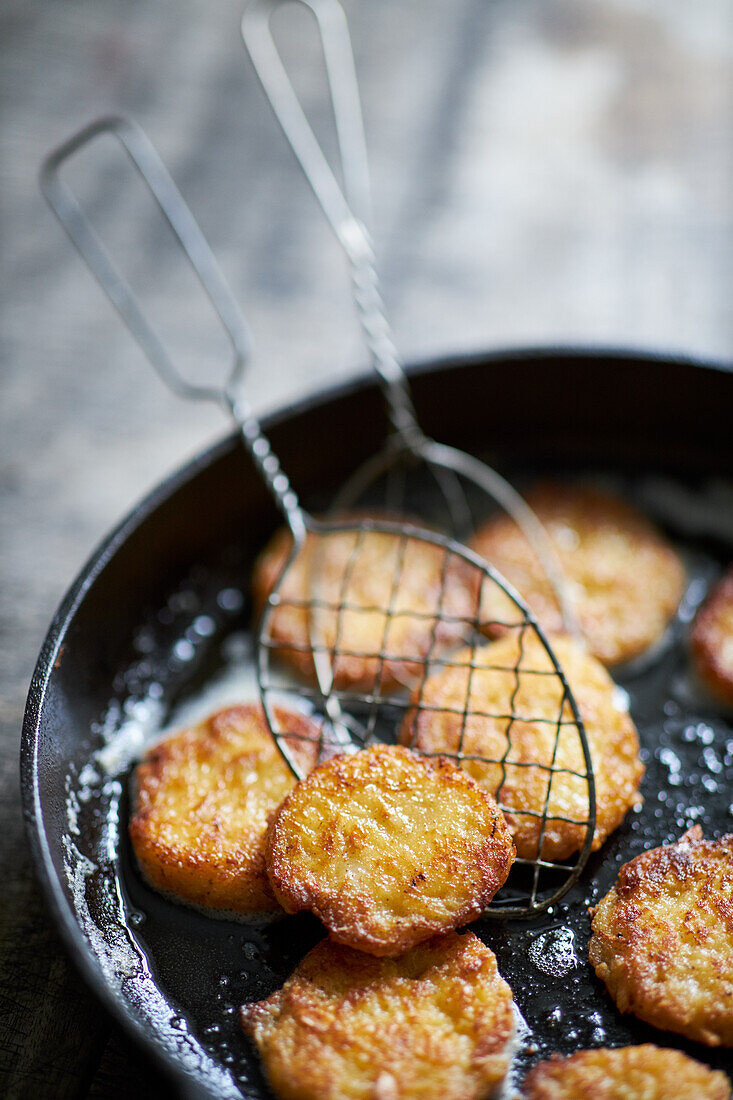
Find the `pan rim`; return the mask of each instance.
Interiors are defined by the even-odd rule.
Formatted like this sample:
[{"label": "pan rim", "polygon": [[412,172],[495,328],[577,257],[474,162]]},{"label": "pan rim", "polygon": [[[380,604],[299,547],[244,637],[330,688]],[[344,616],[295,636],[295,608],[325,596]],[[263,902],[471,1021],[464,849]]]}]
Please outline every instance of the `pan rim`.
[{"label": "pan rim", "polygon": [[[29,843],[35,877],[39,883],[52,920],[61,937],[68,956],[91,992],[98,998],[114,1020],[179,1089],[189,1095],[210,1095],[197,1078],[170,1057],[128,1003],[112,990],[64,892],[46,836],[38,779],[38,752],[46,694],[60,648],[88,591],[126,541],[165,501],[236,446],[237,433],[230,433],[174,470],[148,492],[97,545],[78,572],[54,614],[39,653],[30,684],[22,726],[20,761],[21,798],[26,834]],[[446,369],[543,359],[551,360],[588,358],[608,362],[667,363],[718,373],[733,373],[733,361],[666,350],[600,344],[517,346],[509,348],[448,353],[412,362],[407,368],[408,376],[417,377]],[[376,386],[371,372],[363,372],[343,382],[322,389],[269,412],[262,423],[267,431],[312,409]]]}]

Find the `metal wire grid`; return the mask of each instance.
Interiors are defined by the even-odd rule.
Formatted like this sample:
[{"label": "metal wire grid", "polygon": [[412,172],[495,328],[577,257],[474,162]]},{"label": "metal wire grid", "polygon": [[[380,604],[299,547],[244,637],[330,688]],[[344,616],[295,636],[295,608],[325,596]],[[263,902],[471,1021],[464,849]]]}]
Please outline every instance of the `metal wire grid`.
[{"label": "metal wire grid", "polygon": [[[316,542],[304,591],[293,591],[291,571],[306,543],[295,541],[280,578],[268,596],[260,623],[258,677],[265,713],[278,744],[297,778],[304,777],[292,743],[310,738],[287,729],[287,708],[309,706],[318,729],[318,760],[379,741],[402,741],[425,755],[449,757],[460,767],[475,765],[500,769],[500,780],[492,790],[501,809],[516,819],[534,819],[539,825],[535,858],[518,856],[507,883],[486,912],[498,916],[526,916],[542,911],[563,895],[578,878],[590,852],[595,826],[595,788],[590,752],[583,723],[561,667],[534,616],[502,577],[469,551],[443,536],[402,524],[379,521],[325,522],[310,520],[307,537]],[[354,585],[370,535],[389,535],[395,543],[386,601],[371,603],[354,598]],[[423,543],[442,553],[436,599],[416,607],[404,602],[403,583],[409,574],[408,550]],[[538,805],[518,808],[501,800],[509,769],[533,769],[541,774],[545,792]],[[585,785],[588,813],[578,818],[550,811],[555,776],[573,777]],[[538,750],[537,759],[513,760],[513,731],[518,723],[551,730],[550,758]],[[548,825],[557,821],[580,831],[578,850],[567,862],[542,856]],[[435,751],[426,751],[415,736],[420,721],[446,718],[457,721],[457,735]],[[454,668],[467,675],[462,700],[430,701],[424,696],[432,678]],[[502,752],[484,754],[465,744],[470,724],[495,723],[506,741]],[[510,664],[483,663],[488,631],[513,632],[517,640],[516,657]],[[477,674],[512,678],[506,709],[483,705]],[[328,561],[329,538],[350,535],[354,542],[335,582],[324,583],[323,568]],[[532,678],[553,680],[559,689],[553,714],[531,711]],[[482,616],[483,597],[488,586],[498,586],[511,602],[515,615],[501,620]],[[353,643],[353,621],[357,616],[383,616],[378,644],[367,647]],[[389,647],[394,624],[402,620],[421,627],[422,643],[409,651]],[[457,572],[470,575],[471,611],[451,613],[449,594]],[[363,661],[369,683],[363,691],[339,680],[342,659]],[[288,608],[302,614],[309,625],[303,637],[282,636],[280,615]],[[295,654],[312,656],[313,672],[306,683],[294,682],[285,670]],[[583,766],[575,768],[557,760],[561,736],[576,738]],[[410,669],[401,688],[384,671],[404,666]],[[529,638],[538,642],[544,668],[531,660]],[[446,626],[454,644],[447,646],[443,636]]]}]

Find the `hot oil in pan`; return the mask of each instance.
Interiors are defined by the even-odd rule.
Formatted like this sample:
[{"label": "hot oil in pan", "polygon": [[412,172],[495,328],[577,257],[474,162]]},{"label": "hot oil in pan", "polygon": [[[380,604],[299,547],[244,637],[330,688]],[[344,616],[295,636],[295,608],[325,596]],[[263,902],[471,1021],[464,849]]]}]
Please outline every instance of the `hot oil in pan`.
[{"label": "hot oil in pan", "polygon": [[[130,763],[173,717],[175,723],[194,721],[222,704],[256,697],[242,584],[204,574],[192,577],[137,634],[138,658],[114,686],[119,694],[99,732],[108,742],[78,777],[69,777],[68,874],[74,879],[80,917],[112,980],[139,1005],[166,1047],[219,1095],[269,1096],[253,1051],[240,1032],[236,1011],[241,1003],[266,996],[280,986],[302,956],[323,935],[319,923],[308,915],[246,923],[218,919],[173,903],[146,886],[135,867],[126,831]],[[473,928],[495,952],[527,1027],[520,1026],[517,1060],[510,1084],[517,1085],[529,1064],[555,1051],[567,1054],[579,1048],[647,1042],[676,1046],[717,1067],[733,1070],[732,1055],[693,1044],[619,1014],[586,959],[590,927],[587,909],[609,890],[621,864],[646,849],[671,840],[697,822],[710,837],[733,829],[733,810],[730,777],[733,770],[733,727],[698,695],[689,679],[685,639],[688,622],[708,583],[730,556],[729,546],[689,537],[676,543],[687,558],[690,586],[677,619],[656,655],[615,678],[628,694],[647,770],[642,789],[645,801],[590,860],[577,886],[539,921],[476,923]]]}]

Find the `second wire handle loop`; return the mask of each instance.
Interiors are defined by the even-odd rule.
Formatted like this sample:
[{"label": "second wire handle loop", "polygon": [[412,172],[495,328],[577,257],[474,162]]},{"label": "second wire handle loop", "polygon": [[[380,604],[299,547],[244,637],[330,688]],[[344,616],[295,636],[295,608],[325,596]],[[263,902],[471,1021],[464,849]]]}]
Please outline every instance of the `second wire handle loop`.
[{"label": "second wire handle loop", "polygon": [[344,189],[339,184],[308,121],[274,41],[270,25],[272,14],[287,0],[252,0],[242,15],[241,33],[260,81],[280,125],[351,266],[355,301],[362,330],[375,368],[383,382],[393,426],[398,435],[415,443],[423,438],[382,301],[368,226],[371,215],[371,196],[364,127],[352,48],[345,14],[338,0],[294,0],[314,14],[324,57],[327,82],[334,117]]}]

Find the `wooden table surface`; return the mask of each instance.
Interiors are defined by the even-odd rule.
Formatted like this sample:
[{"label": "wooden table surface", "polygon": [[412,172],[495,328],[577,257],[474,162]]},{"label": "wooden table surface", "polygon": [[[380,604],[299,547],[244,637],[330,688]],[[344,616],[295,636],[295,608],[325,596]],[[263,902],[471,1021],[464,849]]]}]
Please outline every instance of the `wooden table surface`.
[{"label": "wooden table surface", "polygon": [[[0,533],[2,645],[0,649],[0,949],[0,1082],[3,1096],[163,1096],[167,1089],[82,987],[46,915],[25,846],[17,779],[20,730],[27,684],[49,620],[66,587],[103,534],[158,479],[221,433],[217,413],[178,404],[161,388],[38,197],[36,171],[44,151],[99,112],[134,113],[156,143],[209,237],[250,319],[258,344],[248,392],[260,411],[356,372],[363,362],[341,257],[272,120],[237,37],[241,0],[115,3],[111,0],[6,0],[0,13],[0,194],[4,267],[0,333]],[[733,348],[732,221],[733,11],[728,0],[671,0],[654,6],[643,0],[352,0],[348,4],[363,93],[375,192],[375,231],[389,309],[400,348],[409,359],[455,349],[566,342],[662,348],[730,359]],[[221,361],[221,339],[152,210],[114,147],[101,145],[69,172],[184,361],[192,370]],[[321,131],[331,138],[307,19],[299,13],[281,35]]]}]

